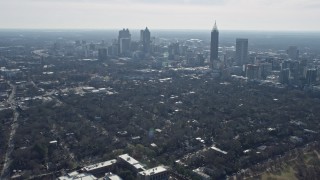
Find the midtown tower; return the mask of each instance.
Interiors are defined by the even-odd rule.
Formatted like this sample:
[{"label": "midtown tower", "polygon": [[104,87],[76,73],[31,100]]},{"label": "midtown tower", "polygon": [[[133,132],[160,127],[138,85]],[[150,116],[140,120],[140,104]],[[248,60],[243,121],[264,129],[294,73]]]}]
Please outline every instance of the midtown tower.
[{"label": "midtown tower", "polygon": [[215,22],[214,26],[211,32],[211,36],[210,51],[210,65],[213,66],[214,61],[218,60],[218,54],[219,38],[219,33],[216,22]]}]

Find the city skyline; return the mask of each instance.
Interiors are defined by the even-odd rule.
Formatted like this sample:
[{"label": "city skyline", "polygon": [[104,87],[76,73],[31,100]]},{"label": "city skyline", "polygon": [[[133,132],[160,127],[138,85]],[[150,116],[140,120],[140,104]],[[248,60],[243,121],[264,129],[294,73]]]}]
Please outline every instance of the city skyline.
[{"label": "city skyline", "polygon": [[[264,2],[266,9],[253,9],[253,0],[247,0],[247,6],[240,6],[245,0],[171,0],[157,1],[151,0],[22,0],[0,1],[0,179],[51,179],[64,180],[85,179],[89,180],[108,179],[131,180],[242,179],[317,179],[320,175],[320,110],[320,31],[297,31],[305,26],[306,20],[300,23],[299,16],[304,16],[304,10],[294,15],[288,14],[282,2],[259,0],[254,2]],[[291,31],[230,30],[226,28],[240,27],[279,28],[272,20],[277,16],[286,27],[287,23],[295,23]],[[222,19],[223,15],[197,12],[206,8],[225,7],[231,18]],[[257,10],[274,12],[283,10],[283,16],[276,13],[274,17],[262,18],[257,14]],[[1,29],[9,24],[32,29]],[[245,11],[252,15],[246,19],[239,13]],[[93,12],[92,3],[100,10]],[[290,0],[296,5],[302,0]],[[284,22],[281,18],[292,15]],[[24,2],[34,3],[32,8]],[[258,21],[249,23],[251,18]],[[183,12],[184,7],[190,12]],[[18,3],[14,8],[12,2]],[[287,3],[288,8],[294,5]],[[228,8],[231,3],[234,8]],[[309,0],[305,5],[314,1]]]},{"label": "city skyline", "polygon": [[203,0],[199,1],[191,0],[156,1],[136,0],[106,0],[108,1],[96,0],[90,1],[84,0],[80,1],[70,0],[61,1],[46,0],[42,1],[36,0],[28,0],[24,1],[16,0],[0,0],[0,29],[12,28],[39,29],[118,29],[124,27],[128,27],[131,29],[139,29],[147,26],[153,29],[211,29],[212,22],[216,19],[222,30],[264,30],[268,31],[272,30],[279,31],[320,31],[320,25],[315,23],[320,15],[320,2],[313,0],[285,0],[279,1],[271,0],[260,0],[256,1],[252,0],[219,0],[213,1]]}]

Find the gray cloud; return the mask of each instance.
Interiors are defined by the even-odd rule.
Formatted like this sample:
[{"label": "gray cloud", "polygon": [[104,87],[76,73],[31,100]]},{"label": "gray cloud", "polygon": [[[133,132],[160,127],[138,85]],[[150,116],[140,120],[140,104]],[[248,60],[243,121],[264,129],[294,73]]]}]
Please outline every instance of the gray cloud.
[{"label": "gray cloud", "polygon": [[25,2],[27,1],[46,2],[68,2],[87,3],[129,3],[135,3],[154,4],[223,4],[229,0],[25,0]]},{"label": "gray cloud", "polygon": [[[161,4],[165,3],[182,4],[223,4],[228,0],[136,0],[136,2],[153,3],[157,3]],[[134,1],[135,0],[131,1],[134,2]]]},{"label": "gray cloud", "polygon": [[102,28],[120,28],[124,27],[137,28],[148,26],[155,28],[198,29],[211,29],[214,19],[217,20],[221,29],[245,29],[274,30],[320,30],[320,25],[318,21],[320,14],[319,0],[0,0],[0,28]]}]

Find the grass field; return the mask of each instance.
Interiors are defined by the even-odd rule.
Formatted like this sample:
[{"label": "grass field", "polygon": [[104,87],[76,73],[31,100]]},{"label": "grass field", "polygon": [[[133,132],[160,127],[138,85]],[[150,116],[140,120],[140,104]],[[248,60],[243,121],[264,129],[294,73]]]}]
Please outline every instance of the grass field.
[{"label": "grass field", "polygon": [[[264,180],[297,180],[299,179],[295,176],[296,172],[294,169],[295,165],[296,162],[297,164],[297,161],[292,161],[291,163],[286,165],[280,172],[266,172],[261,175],[261,179]],[[314,150],[315,151],[308,152],[303,155],[303,160],[305,165],[310,166],[309,162],[316,159],[320,161],[319,155],[318,151]]]},{"label": "grass field", "polygon": [[264,173],[261,177],[262,180],[298,180],[298,178],[296,178],[294,169],[290,166],[287,166],[285,169],[278,174],[276,173]]}]

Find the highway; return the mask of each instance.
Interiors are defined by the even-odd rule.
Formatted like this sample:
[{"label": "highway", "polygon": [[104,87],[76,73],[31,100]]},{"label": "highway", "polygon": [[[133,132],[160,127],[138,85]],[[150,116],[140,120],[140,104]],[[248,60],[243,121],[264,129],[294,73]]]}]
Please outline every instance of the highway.
[{"label": "highway", "polygon": [[12,89],[11,93],[7,101],[10,105],[13,111],[13,120],[11,125],[11,129],[8,142],[8,146],[4,159],[4,163],[2,171],[1,169],[1,174],[0,179],[9,179],[10,174],[9,169],[11,162],[11,154],[14,149],[14,137],[16,133],[16,131],[18,127],[18,123],[19,113],[17,110],[17,105],[15,101],[16,87],[16,85],[11,84],[13,83],[8,82]]}]

